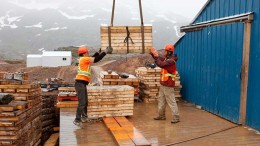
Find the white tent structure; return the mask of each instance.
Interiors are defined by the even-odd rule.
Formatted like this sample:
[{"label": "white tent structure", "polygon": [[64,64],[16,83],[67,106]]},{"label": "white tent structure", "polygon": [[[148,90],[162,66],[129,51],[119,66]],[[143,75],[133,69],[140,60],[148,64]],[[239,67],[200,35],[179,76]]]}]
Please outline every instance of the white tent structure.
[{"label": "white tent structure", "polygon": [[41,66],[44,67],[51,67],[66,66],[71,65],[72,60],[72,56],[71,51],[46,51],[41,55],[35,55],[31,54],[27,55],[27,67]]}]

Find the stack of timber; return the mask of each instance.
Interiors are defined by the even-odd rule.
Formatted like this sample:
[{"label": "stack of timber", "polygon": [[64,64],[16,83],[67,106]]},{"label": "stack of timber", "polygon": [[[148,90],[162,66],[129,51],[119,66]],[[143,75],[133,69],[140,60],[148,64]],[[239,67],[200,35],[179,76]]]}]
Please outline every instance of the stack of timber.
[{"label": "stack of timber", "polygon": [[[127,50],[127,44],[125,40],[127,39],[127,27],[125,26],[114,26],[109,28],[111,28],[111,45],[113,49],[113,53],[116,54],[135,53],[142,53],[142,38],[141,27],[139,26],[128,26],[128,29],[130,33],[129,39],[128,37],[129,50]],[[147,53],[149,52],[149,47],[150,49],[153,45],[152,36],[152,26],[144,26],[144,52]],[[104,50],[109,46],[109,39],[108,26],[101,26],[101,49]]]},{"label": "stack of timber", "polygon": [[[88,116],[91,117],[96,118],[101,117],[122,116],[129,116],[133,115],[134,101],[134,88],[130,86],[124,85],[120,86],[93,86],[87,87],[88,95]],[[76,108],[78,104],[78,101],[58,101],[57,106],[57,107],[62,108]],[[75,88],[71,87],[61,87],[58,89],[64,93],[64,91],[75,92]]]},{"label": "stack of timber", "polygon": [[42,109],[42,113],[41,111],[42,117],[41,116],[42,126],[42,145],[46,142],[53,133],[53,128],[58,125],[55,122],[56,118],[55,113],[55,107],[58,93],[56,92],[43,92],[42,97],[42,104],[43,102]]},{"label": "stack of timber", "polygon": [[28,80],[29,76],[28,78],[28,73],[24,72],[0,72],[0,85],[10,85],[25,84],[29,84],[30,82]]},{"label": "stack of timber", "polygon": [[7,93],[13,96],[15,98],[10,104],[0,105],[0,145],[18,145],[16,146],[25,145],[36,145],[34,146],[40,145],[41,139],[41,131],[42,133],[41,124],[41,110],[42,106],[41,91],[40,85],[32,83],[28,84],[22,84],[22,82],[13,82],[10,84],[0,85],[0,93]]},{"label": "stack of timber", "polygon": [[[135,70],[137,78],[139,79],[139,94],[141,99],[146,103],[152,103],[157,102],[158,97],[159,93],[160,83],[160,76],[161,68],[157,67],[153,69],[152,68],[140,67],[139,68]],[[180,81],[180,77],[178,73],[179,72],[177,72],[175,80],[175,92],[174,92],[176,100],[181,97],[180,91],[182,86],[181,87]]]},{"label": "stack of timber", "polygon": [[121,78],[117,73],[113,72],[110,74],[106,71],[101,71],[100,73],[100,77],[102,84],[107,86],[108,84],[108,86],[113,85],[128,85],[134,87],[138,87],[139,83],[137,78],[133,75],[129,75],[129,77],[127,78]]},{"label": "stack of timber", "polygon": [[41,88],[46,88],[48,92],[49,91],[58,90],[59,87],[73,87],[74,85],[75,84],[70,84],[65,82],[63,79],[59,78],[47,78],[46,81],[41,83]]}]

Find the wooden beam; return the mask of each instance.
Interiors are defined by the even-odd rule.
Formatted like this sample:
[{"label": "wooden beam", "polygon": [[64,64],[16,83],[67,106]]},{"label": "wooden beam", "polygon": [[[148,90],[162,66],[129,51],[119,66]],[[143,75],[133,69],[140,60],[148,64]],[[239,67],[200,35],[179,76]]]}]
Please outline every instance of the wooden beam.
[{"label": "wooden beam", "polygon": [[247,98],[248,80],[249,63],[250,49],[251,25],[251,21],[247,21],[245,24],[244,29],[244,37],[243,54],[242,68],[241,75],[241,85],[240,110],[240,114],[239,123],[243,125],[245,125],[246,121],[246,114]]},{"label": "wooden beam", "polygon": [[138,146],[149,146],[151,145],[141,133],[138,129],[136,129],[132,123],[128,121],[125,117],[113,117],[111,118],[103,118],[103,120],[106,126],[111,132],[116,140],[119,146],[129,145]]},{"label": "wooden beam", "polygon": [[53,134],[52,134],[50,138],[45,142],[44,146],[55,146],[57,142],[59,137],[59,133],[55,133]]}]

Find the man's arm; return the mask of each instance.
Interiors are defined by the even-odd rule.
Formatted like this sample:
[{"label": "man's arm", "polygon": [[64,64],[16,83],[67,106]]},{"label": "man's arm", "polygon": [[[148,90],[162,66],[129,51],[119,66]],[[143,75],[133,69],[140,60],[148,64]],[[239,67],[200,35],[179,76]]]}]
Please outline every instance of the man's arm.
[{"label": "man's arm", "polygon": [[157,66],[161,68],[166,67],[172,65],[174,65],[176,63],[175,60],[171,59],[166,59],[168,60],[162,61],[159,57],[155,59],[155,63]]},{"label": "man's arm", "polygon": [[107,53],[103,52],[102,53],[95,57],[94,56],[94,61],[92,62],[96,63],[103,59],[103,58],[106,54]]},{"label": "man's arm", "polygon": [[156,57],[152,54],[150,55],[156,60],[158,58],[162,61],[164,61],[165,58],[161,57],[160,55]]},{"label": "man's arm", "polygon": [[100,54],[97,52],[95,54],[90,57],[96,57]]},{"label": "man's arm", "polygon": [[93,56],[91,60],[91,63],[96,63],[103,59],[104,56],[108,53],[112,53],[113,49],[114,48],[110,48],[108,46],[104,52],[100,53],[101,51],[101,47],[98,53],[97,51]]}]

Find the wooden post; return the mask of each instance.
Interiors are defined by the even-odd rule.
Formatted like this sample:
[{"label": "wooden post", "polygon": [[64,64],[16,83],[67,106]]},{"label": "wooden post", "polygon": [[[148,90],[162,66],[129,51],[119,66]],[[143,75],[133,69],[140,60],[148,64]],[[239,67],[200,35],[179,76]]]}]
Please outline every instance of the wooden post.
[{"label": "wooden post", "polygon": [[243,125],[247,124],[246,123],[246,114],[247,98],[248,80],[249,62],[250,49],[251,25],[251,21],[247,21],[245,22],[244,31],[244,36],[243,53],[242,67],[241,74],[241,87],[240,108],[240,112],[239,123]]}]

